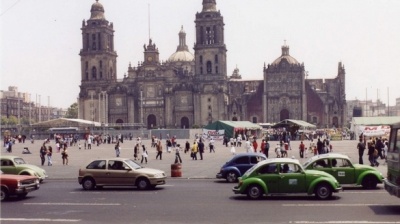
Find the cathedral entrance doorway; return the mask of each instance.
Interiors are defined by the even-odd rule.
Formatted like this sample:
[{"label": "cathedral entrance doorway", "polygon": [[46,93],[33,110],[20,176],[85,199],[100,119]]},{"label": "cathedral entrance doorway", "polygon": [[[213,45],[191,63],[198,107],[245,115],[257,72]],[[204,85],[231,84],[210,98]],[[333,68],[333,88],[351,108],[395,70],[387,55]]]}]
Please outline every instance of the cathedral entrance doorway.
[{"label": "cathedral entrance doorway", "polygon": [[338,117],[333,117],[332,120],[332,124],[334,127],[338,127]]},{"label": "cathedral entrance doorway", "polygon": [[287,119],[289,119],[289,111],[286,109],[284,109],[280,111],[280,121]]},{"label": "cathedral entrance doorway", "polygon": [[233,117],[232,120],[233,121],[238,121],[238,118],[237,117]]},{"label": "cathedral entrance doorway", "polygon": [[122,119],[117,119],[116,122],[117,124],[121,124],[124,123]]},{"label": "cathedral entrance doorway", "polygon": [[180,122],[181,124],[181,128],[186,129],[184,128],[189,128],[189,119],[186,117],[182,117]]},{"label": "cathedral entrance doorway", "polygon": [[150,129],[155,128],[157,125],[157,120],[155,115],[153,114],[152,114],[148,116],[147,119],[147,128]]}]

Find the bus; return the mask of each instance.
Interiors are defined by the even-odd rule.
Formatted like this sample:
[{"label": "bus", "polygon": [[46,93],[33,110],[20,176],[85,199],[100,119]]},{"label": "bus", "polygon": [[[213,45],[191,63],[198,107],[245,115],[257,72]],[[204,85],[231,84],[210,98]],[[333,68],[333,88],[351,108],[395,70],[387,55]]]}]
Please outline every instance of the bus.
[{"label": "bus", "polygon": [[400,122],[395,124],[391,125],[391,129],[389,138],[389,142],[387,156],[387,165],[388,169],[387,173],[387,177],[384,181],[384,186],[386,191],[390,194],[394,196],[400,197],[400,159],[399,161],[400,155]]}]

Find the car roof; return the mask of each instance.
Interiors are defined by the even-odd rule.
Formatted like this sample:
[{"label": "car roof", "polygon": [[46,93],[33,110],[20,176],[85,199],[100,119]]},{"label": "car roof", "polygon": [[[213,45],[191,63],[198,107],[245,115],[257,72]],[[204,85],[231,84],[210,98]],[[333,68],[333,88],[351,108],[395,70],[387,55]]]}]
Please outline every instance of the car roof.
[{"label": "car roof", "polygon": [[0,159],[4,159],[2,158],[7,159],[11,159],[11,160],[15,158],[23,158],[19,156],[9,155],[0,155]]},{"label": "car roof", "polygon": [[260,165],[270,163],[295,163],[301,166],[301,165],[298,159],[288,158],[270,158],[272,159],[263,160],[265,161],[261,161],[257,164]]},{"label": "car roof", "polygon": [[245,156],[259,156],[264,157],[266,158],[265,154],[259,153],[245,152],[247,153],[241,153],[237,154],[232,158],[235,158]]},{"label": "car roof", "polygon": [[328,153],[326,154],[322,154],[314,156],[309,159],[310,161],[314,161],[321,158],[337,158],[344,159],[348,159],[350,158],[346,155],[337,153]]},{"label": "car roof", "polygon": [[103,158],[96,158],[91,160],[91,161],[104,160],[121,160],[119,161],[127,160],[131,160],[130,158],[116,157],[105,157]]}]

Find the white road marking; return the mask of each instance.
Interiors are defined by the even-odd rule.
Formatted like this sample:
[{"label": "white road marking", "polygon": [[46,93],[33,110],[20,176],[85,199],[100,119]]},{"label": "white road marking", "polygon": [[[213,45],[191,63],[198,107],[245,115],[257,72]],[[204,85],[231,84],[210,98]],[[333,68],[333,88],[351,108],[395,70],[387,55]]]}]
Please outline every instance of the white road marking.
[{"label": "white road marking", "polygon": [[79,222],[82,220],[78,219],[56,219],[38,218],[0,218],[0,221],[13,221],[30,222]]},{"label": "white road marking", "polygon": [[359,220],[361,221],[292,221],[288,223],[303,224],[400,224],[400,221],[363,221]]},{"label": "white road marking", "polygon": [[48,205],[65,206],[117,206],[122,205],[119,203],[24,203],[24,205]]},{"label": "white road marking", "polygon": [[289,207],[348,207],[365,206],[389,206],[398,205],[396,204],[282,204],[282,206]]}]

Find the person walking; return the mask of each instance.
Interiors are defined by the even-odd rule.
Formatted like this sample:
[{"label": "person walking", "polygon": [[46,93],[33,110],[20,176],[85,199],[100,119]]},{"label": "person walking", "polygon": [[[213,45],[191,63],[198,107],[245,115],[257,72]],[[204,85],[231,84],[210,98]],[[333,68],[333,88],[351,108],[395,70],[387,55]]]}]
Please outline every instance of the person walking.
[{"label": "person walking", "polygon": [[135,147],[134,148],[134,160],[138,160],[139,147],[139,143],[136,143]]},{"label": "person walking", "polygon": [[116,157],[119,157],[120,153],[120,148],[121,150],[120,143],[118,140],[115,146],[115,149]]},{"label": "person walking", "polygon": [[253,146],[253,151],[256,153],[257,152],[258,144],[255,138],[254,139],[252,144]]},{"label": "person walking", "polygon": [[203,142],[204,141],[200,139],[199,143],[198,144],[198,149],[200,156],[200,160],[203,160],[203,155],[205,146]]},{"label": "person walking", "polygon": [[185,153],[189,152],[190,148],[190,144],[188,140],[187,142],[186,140],[184,153],[187,154]]},{"label": "person walking", "polygon": [[147,164],[147,161],[148,153],[145,147],[145,145],[142,145],[143,150],[142,152],[142,156],[141,163],[143,163],[144,159],[146,164]]},{"label": "person walking", "polygon": [[64,145],[61,153],[62,157],[63,165],[68,165],[68,158],[69,156],[67,150],[67,146],[65,143]]},{"label": "person walking", "polygon": [[212,152],[216,153],[215,152],[214,146],[215,148],[214,144],[215,140],[212,138],[211,138],[209,143],[209,147],[210,153]]},{"label": "person walking", "polygon": [[268,141],[269,140],[265,140],[265,144],[263,150],[263,151],[266,156],[267,159],[269,157],[269,153],[270,145]]},{"label": "person walking", "polygon": [[358,152],[359,158],[359,164],[363,164],[363,157],[365,149],[365,144],[362,138],[359,138],[359,143],[357,145]]},{"label": "person walking", "polygon": [[156,148],[157,152],[156,158],[157,160],[159,156],[160,160],[162,160],[162,147],[161,140],[158,140],[156,144]]},{"label": "person walking", "polygon": [[368,143],[368,156],[370,163],[371,166],[375,166],[378,167],[379,165],[379,164],[376,160],[376,156],[377,156],[375,152],[375,143],[371,138],[370,141]]},{"label": "person walking", "polygon": [[47,153],[48,166],[52,166],[52,147],[50,146],[48,146]]},{"label": "person walking", "polygon": [[180,150],[181,152],[180,144],[176,144],[175,149],[175,164],[178,163],[179,160],[179,163],[182,163],[182,160],[180,156]]},{"label": "person walking", "polygon": [[299,148],[300,158],[304,158],[304,154],[305,146],[302,140],[299,146]]},{"label": "person walking", "polygon": [[40,149],[41,167],[42,166],[43,166],[45,162],[45,157],[47,153],[47,146],[46,148],[45,144],[44,142]]},{"label": "person walking", "polygon": [[196,141],[195,140],[192,146],[191,153],[192,160],[197,160],[197,158],[198,146]]}]

